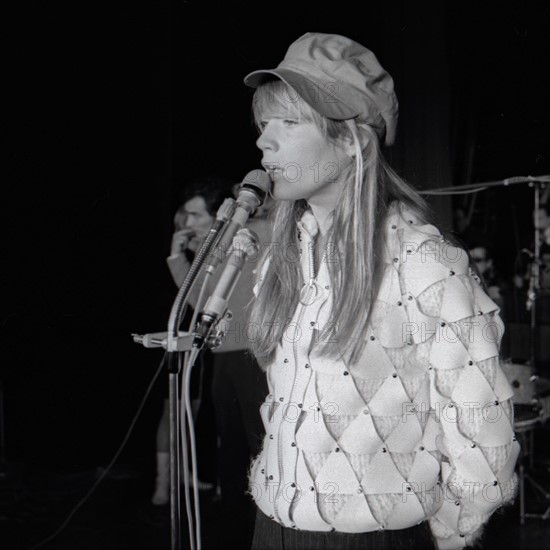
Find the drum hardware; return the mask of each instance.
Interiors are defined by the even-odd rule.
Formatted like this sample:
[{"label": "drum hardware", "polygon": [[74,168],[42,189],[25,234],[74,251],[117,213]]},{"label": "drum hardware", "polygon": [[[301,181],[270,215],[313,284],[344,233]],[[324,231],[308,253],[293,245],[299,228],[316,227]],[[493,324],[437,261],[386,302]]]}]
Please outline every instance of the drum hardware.
[{"label": "drum hardware", "polygon": [[[550,519],[550,504],[543,513],[526,512],[525,495],[526,484],[529,484],[538,495],[543,497],[546,501],[550,501],[550,491],[535,479],[533,474],[535,453],[534,446],[534,438],[537,427],[546,422],[549,417],[550,380],[540,378],[523,372],[522,377],[527,376],[530,383],[527,389],[518,380],[522,376],[515,376],[509,380],[514,390],[514,430],[520,443],[521,451],[518,463],[520,511],[520,524],[524,526],[525,518]],[[508,377],[518,366],[503,362],[503,369]],[[519,368],[530,369],[530,367],[520,365]]]},{"label": "drum hardware", "polygon": [[[534,448],[534,435],[536,426],[539,422],[538,413],[535,412],[535,417],[529,419],[521,420],[514,424],[515,433],[520,441],[521,451],[518,462],[519,466],[519,489],[520,511],[520,524],[524,526],[526,518],[533,518],[546,520],[550,518],[550,504],[543,513],[530,512],[526,511],[525,498],[525,493],[526,483],[530,484],[534,491],[543,497],[546,501],[550,501],[550,492],[534,478],[531,473],[533,470]],[[529,466],[524,465],[526,458],[529,462]]]}]

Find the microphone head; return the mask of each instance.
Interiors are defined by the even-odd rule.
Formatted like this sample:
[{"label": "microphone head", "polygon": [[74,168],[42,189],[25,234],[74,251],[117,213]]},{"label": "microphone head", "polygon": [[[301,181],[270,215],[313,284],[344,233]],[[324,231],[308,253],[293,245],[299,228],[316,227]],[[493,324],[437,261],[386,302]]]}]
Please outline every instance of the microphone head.
[{"label": "microphone head", "polygon": [[241,192],[246,191],[252,192],[257,198],[259,202],[254,208],[255,208],[263,203],[268,192],[270,191],[272,183],[266,171],[260,169],[256,169],[249,172],[245,177],[239,187],[239,195],[237,200],[241,199]]}]

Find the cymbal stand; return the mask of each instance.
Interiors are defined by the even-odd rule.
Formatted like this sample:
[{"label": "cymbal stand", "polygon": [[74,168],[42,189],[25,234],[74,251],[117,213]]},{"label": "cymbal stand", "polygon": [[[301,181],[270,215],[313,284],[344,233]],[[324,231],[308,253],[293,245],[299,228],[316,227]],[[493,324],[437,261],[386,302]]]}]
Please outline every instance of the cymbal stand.
[{"label": "cymbal stand", "polygon": [[535,376],[537,371],[536,367],[537,365],[536,355],[537,347],[537,337],[536,333],[537,321],[537,300],[540,287],[540,251],[541,243],[540,230],[538,226],[538,212],[540,208],[540,195],[541,187],[545,185],[538,182],[530,182],[529,186],[534,187],[534,249],[530,269],[529,286],[527,296],[526,308],[530,313],[530,357],[528,363],[535,368]]}]

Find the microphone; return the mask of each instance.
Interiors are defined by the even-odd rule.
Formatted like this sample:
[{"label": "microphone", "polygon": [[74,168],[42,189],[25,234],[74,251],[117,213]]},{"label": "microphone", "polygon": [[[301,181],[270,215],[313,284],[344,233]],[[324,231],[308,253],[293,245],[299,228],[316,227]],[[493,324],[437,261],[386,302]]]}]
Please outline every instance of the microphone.
[{"label": "microphone", "polygon": [[[212,241],[219,237],[220,232],[223,232],[224,227],[233,215],[235,210],[235,203],[234,199],[230,198],[226,198],[220,206],[217,211],[216,216],[214,220],[210,229],[209,236]],[[207,240],[206,238],[203,242],[204,245]]]},{"label": "microphone", "polygon": [[239,187],[239,191],[237,196],[235,209],[231,218],[224,231],[219,237],[215,247],[210,254],[206,262],[206,269],[212,274],[224,258],[224,253],[230,246],[237,231],[243,228],[249,217],[255,210],[259,206],[263,203],[267,194],[271,187],[271,181],[266,171],[255,169],[248,173]]},{"label": "microphone", "polygon": [[220,321],[226,313],[229,300],[240,276],[248,255],[258,255],[259,239],[256,233],[246,228],[238,231],[233,239],[233,243],[226,256],[227,260],[221,276],[213,292],[201,313],[195,329],[194,347],[202,347],[204,341],[208,340],[212,327]]}]

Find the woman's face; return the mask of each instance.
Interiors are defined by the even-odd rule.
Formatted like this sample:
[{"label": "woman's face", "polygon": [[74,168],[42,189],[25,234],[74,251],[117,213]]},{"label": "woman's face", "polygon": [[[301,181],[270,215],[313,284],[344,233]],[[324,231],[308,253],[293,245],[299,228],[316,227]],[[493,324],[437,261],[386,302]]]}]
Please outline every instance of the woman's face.
[{"label": "woman's face", "polygon": [[311,204],[329,207],[335,207],[341,189],[340,182],[344,168],[351,162],[343,147],[328,138],[315,122],[289,109],[284,113],[271,112],[259,118],[258,123],[261,133],[256,143],[263,154],[262,164],[269,174],[273,182],[272,197],[277,200],[294,200],[305,199]]}]

